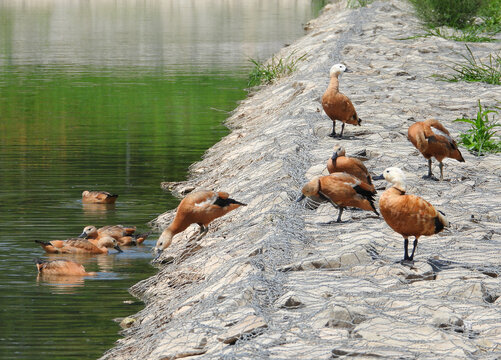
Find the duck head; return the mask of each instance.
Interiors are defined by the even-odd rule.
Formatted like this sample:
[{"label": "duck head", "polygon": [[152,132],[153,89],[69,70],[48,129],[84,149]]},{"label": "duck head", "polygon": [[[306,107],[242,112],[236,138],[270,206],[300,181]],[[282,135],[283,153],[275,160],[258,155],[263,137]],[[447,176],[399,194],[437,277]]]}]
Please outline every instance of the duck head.
[{"label": "duck head", "polygon": [[341,73],[348,72],[352,72],[343,64],[339,63],[334,65],[330,68],[330,76],[339,76],[343,74]]}]

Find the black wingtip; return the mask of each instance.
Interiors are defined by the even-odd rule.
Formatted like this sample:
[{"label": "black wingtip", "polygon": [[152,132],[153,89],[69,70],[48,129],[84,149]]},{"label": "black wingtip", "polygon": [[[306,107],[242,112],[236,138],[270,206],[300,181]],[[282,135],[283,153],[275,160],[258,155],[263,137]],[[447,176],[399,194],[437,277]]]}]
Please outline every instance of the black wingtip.
[{"label": "black wingtip", "polygon": [[38,243],[44,245],[50,245],[50,242],[48,242],[40,240],[34,240],[35,243]]}]

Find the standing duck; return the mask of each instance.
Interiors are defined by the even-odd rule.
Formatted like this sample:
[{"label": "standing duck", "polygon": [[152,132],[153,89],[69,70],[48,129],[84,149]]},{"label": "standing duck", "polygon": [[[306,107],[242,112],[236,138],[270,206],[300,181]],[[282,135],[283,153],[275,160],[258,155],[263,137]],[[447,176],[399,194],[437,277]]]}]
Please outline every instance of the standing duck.
[{"label": "standing duck", "polygon": [[185,230],[189,226],[194,223],[199,225],[201,235],[207,232],[209,223],[215,219],[222,216],[231,211],[241,206],[247,206],[245,204],[230,198],[228,193],[224,192],[217,192],[205,190],[190,193],[180,202],[173,222],[163,231],[158,240],[154,249],[157,253],[157,258],[163,250],[170,246],[173,236]]},{"label": "standing duck", "polygon": [[70,276],[93,276],[97,274],[94,272],[86,272],[85,268],[82,265],[72,261],[61,259],[51,261],[47,261],[39,259],[35,260],[39,275],[45,275],[49,276],[53,275]]},{"label": "standing duck", "polygon": [[[441,232],[444,228],[449,226],[448,220],[427,201],[418,196],[405,194],[405,175],[400,168],[391,167],[384,170],[382,175],[374,178],[374,180],[385,179],[393,185],[383,193],[379,201],[380,210],[386,222],[392,229],[400,234],[404,237],[404,262],[413,261],[414,254],[417,246],[419,237],[433,235]],[[410,257],[408,253],[408,237],[414,236],[413,250]]]},{"label": "standing duck", "polygon": [[322,97],[322,105],[325,112],[333,122],[333,128],[332,133],[328,136],[332,137],[336,137],[335,124],[336,126],[336,119],[342,122],[341,132],[339,136],[341,138],[343,134],[345,123],[356,125],[360,125],[362,120],[358,116],[352,103],[347,96],[339,92],[339,77],[345,72],[351,72],[342,64],[336,64],[331,67],[330,72],[330,81],[328,87]]},{"label": "standing duck", "polygon": [[132,226],[112,225],[108,225],[97,229],[94,225],[90,225],[85,227],[79,237],[87,239],[94,243],[102,237],[109,236],[116,239],[120,245],[124,246],[141,244],[149,235],[149,233],[141,234],[134,234],[136,227]]},{"label": "standing duck", "polygon": [[112,194],[108,192],[104,191],[87,191],[87,190],[82,192],[82,203],[87,204],[114,204],[118,196],[117,194]]},{"label": "standing duck", "polygon": [[329,201],[333,206],[339,208],[339,214],[336,222],[341,222],[341,217],[345,207],[354,207],[373,212],[379,216],[374,204],[375,196],[375,192],[370,186],[351,175],[346,173],[333,173],[326,176],[319,176],[315,177],[302,188],[302,195],[297,199],[297,203],[306,197],[317,196]]},{"label": "standing duck", "polygon": [[120,252],[122,252],[116,240],[111,237],[103,237],[95,244],[85,239],[80,238],[64,240],[55,240],[47,242],[39,240],[35,240],[35,242],[40,244],[43,249],[48,253],[60,253],[83,254],[108,254],[108,248],[113,248]]},{"label": "standing duck", "polygon": [[436,160],[439,161],[440,175],[440,180],[443,181],[443,159],[447,157],[455,159],[461,162],[465,161],[455,142],[451,137],[447,129],[438,121],[434,119],[429,119],[424,121],[415,123],[410,126],[408,130],[408,139],[422,154],[428,161],[428,175],[423,177],[435,180],[437,180],[432,173],[431,166],[432,164],[431,157],[435,157]]},{"label": "standing duck", "polygon": [[334,152],[331,158],[328,160],[327,165],[328,172],[331,174],[335,172],[345,172],[355,177],[361,181],[367,184],[371,187],[372,191],[375,192],[374,184],[373,186],[372,182],[371,177],[367,169],[361,160],[345,156],[345,148],[337,144],[334,148]]}]

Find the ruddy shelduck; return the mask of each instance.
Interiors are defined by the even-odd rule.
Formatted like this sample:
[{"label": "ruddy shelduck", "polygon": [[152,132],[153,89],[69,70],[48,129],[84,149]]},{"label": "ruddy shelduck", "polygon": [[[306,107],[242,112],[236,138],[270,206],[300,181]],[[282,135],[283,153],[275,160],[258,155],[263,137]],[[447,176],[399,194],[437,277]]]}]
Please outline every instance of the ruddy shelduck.
[{"label": "ruddy shelduck", "polygon": [[246,206],[246,204],[230,198],[228,193],[224,192],[217,192],[204,190],[188,194],[180,203],[177,209],[175,217],[173,221],[161,234],[154,249],[158,257],[164,249],[170,246],[173,237],[187,228],[192,224],[197,223],[200,227],[200,235],[205,234],[208,230],[209,223],[216,219],[241,206]]},{"label": "ruddy shelduck", "polygon": [[86,272],[84,266],[75,262],[63,259],[60,259],[51,261],[47,261],[39,259],[35,260],[39,275],[44,276],[42,275],[53,276],[55,275],[60,276],[93,276],[98,274],[94,272]]},{"label": "ruddy shelduck", "polygon": [[[427,201],[418,196],[405,194],[406,188],[406,180],[405,175],[401,169],[396,167],[391,167],[384,170],[382,175],[374,178],[374,180],[385,179],[393,185],[382,194],[379,203],[379,207],[384,219],[389,226],[404,237],[404,261],[412,261],[418,242],[419,237],[433,235],[440,232],[450,224],[443,214],[438,211]],[[411,235],[415,238],[411,255],[408,254],[408,239]]]},{"label": "ruddy shelduck", "polygon": [[344,127],[346,123],[360,126],[362,120],[358,116],[353,104],[347,96],[339,92],[339,79],[344,72],[350,72],[344,64],[334,64],[330,70],[330,82],[325,92],[322,97],[322,106],[325,112],[333,122],[333,126],[332,133],[328,136],[336,137],[335,124],[336,126],[336,119],[342,122],[341,132],[339,136],[341,138],[343,135]]},{"label": "ruddy shelduck", "polygon": [[354,207],[373,212],[379,216],[374,204],[375,196],[375,192],[370,186],[351,175],[346,173],[333,173],[326,176],[316,176],[302,188],[302,195],[297,199],[297,203],[307,197],[320,197],[330,202],[335,207],[339,208],[339,214],[336,222],[341,222],[341,217],[343,212],[346,207]]},{"label": "ruddy shelduck", "polygon": [[327,169],[329,173],[341,172],[345,172],[355,177],[361,181],[371,186],[372,191],[375,192],[374,184],[373,186],[372,182],[371,177],[367,169],[361,160],[345,156],[345,148],[337,144],[334,148],[334,152],[332,156],[327,163]]},{"label": "ruddy shelduck", "polygon": [[465,161],[455,142],[451,137],[447,129],[438,121],[434,119],[429,119],[424,121],[415,123],[410,126],[408,130],[408,139],[422,154],[428,161],[428,175],[423,177],[436,180],[432,173],[432,163],[431,158],[433,157],[439,162],[440,174],[440,180],[443,181],[443,159],[447,157],[455,159],[461,162]]},{"label": "ruddy shelduck", "polygon": [[87,191],[87,190],[82,192],[82,203],[87,204],[113,204],[115,203],[118,196],[117,194],[112,194],[108,192],[104,191]]},{"label": "ruddy shelduck", "polygon": [[114,238],[118,241],[119,245],[125,246],[132,245],[137,245],[142,243],[149,235],[149,233],[139,234],[134,234],[137,227],[131,226],[113,225],[109,225],[99,228],[99,229],[92,225],[88,225],[83,230],[83,231],[78,237],[87,239],[95,243],[95,240],[98,240],[102,237],[109,236]]},{"label": "ruddy shelduck", "polygon": [[113,248],[120,252],[122,252],[115,238],[107,236],[108,237],[101,237],[96,244],[85,239],[77,238],[65,240],[55,240],[47,242],[39,240],[35,240],[35,242],[40,244],[43,249],[48,253],[60,253],[83,254],[107,254],[109,248]]}]

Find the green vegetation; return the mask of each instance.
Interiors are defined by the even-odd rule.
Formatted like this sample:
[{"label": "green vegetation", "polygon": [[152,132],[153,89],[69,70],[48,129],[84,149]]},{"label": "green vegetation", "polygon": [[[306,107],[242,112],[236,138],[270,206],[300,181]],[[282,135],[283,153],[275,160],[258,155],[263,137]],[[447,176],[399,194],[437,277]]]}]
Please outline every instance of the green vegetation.
[{"label": "green vegetation", "polygon": [[295,56],[295,51],[285,58],[276,59],[274,55],[269,63],[263,63],[251,58],[248,60],[253,63],[254,67],[249,75],[248,86],[252,87],[253,86],[272,83],[274,79],[286,76],[295,71],[298,63],[306,58],[307,54],[297,57]]},{"label": "green vegetation", "polygon": [[365,7],[375,1],[373,0],[348,0],[348,7],[350,8],[354,8]]},{"label": "green vegetation", "polygon": [[442,79],[453,82],[461,81],[478,82],[482,82],[495,85],[501,85],[501,53],[494,54],[490,54],[487,61],[483,62],[474,56],[470,48],[466,45],[468,53],[467,55],[461,55],[467,62],[459,63],[454,63],[454,66],[450,68],[457,73],[450,76],[437,76]]},{"label": "green vegetation", "polygon": [[[417,16],[423,20],[428,30],[426,34],[421,36],[438,36],[456,41],[473,42],[478,42],[495,41],[491,36],[501,32],[501,0],[409,0],[413,5],[416,11]],[[443,26],[447,26],[455,30],[453,32],[438,28]]]},{"label": "green vegetation", "polygon": [[[478,110],[476,119],[461,118],[454,121],[459,122],[463,122],[471,124],[471,128],[465,133],[460,134],[460,143],[466,147],[470,152],[475,153],[479,156],[485,153],[490,152],[496,153],[501,151],[501,141],[492,139],[497,132],[494,128],[501,126],[494,118],[495,115],[499,115],[499,112],[493,109],[483,108],[479,99],[478,104]],[[494,114],[490,120],[489,118],[489,114]],[[493,108],[500,110],[499,106]]]}]

